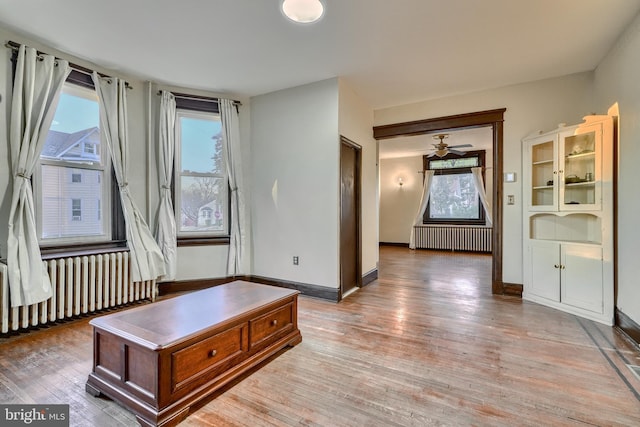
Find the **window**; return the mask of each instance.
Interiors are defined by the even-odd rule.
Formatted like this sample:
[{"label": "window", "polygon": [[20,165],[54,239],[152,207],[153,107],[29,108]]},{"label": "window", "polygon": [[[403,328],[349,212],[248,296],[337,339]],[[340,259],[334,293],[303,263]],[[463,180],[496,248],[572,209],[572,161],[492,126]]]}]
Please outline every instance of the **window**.
[{"label": "window", "polygon": [[72,205],[71,209],[72,215],[72,220],[75,221],[81,221],[82,219],[82,199],[72,199]]},{"label": "window", "polygon": [[178,225],[178,239],[185,241],[191,238],[216,238],[228,236],[228,212],[229,192],[227,175],[225,167],[225,156],[222,138],[220,117],[215,103],[215,111],[199,111],[183,108],[177,102],[178,108],[176,118],[176,151],[174,184],[176,203],[176,221]]},{"label": "window", "polygon": [[[108,155],[100,139],[98,99],[94,89],[75,84],[67,80],[64,85],[55,114],[41,153],[38,167],[34,175],[34,184],[39,238],[42,246],[55,246],[104,242],[112,240],[111,228],[111,167]],[[97,215],[86,214],[97,211]]]},{"label": "window", "polygon": [[435,170],[428,203],[423,219],[423,223],[472,224],[485,224],[484,210],[479,197],[471,171],[471,167],[484,166],[484,151],[473,151],[461,156],[450,154],[443,157],[424,157],[425,169]]}]

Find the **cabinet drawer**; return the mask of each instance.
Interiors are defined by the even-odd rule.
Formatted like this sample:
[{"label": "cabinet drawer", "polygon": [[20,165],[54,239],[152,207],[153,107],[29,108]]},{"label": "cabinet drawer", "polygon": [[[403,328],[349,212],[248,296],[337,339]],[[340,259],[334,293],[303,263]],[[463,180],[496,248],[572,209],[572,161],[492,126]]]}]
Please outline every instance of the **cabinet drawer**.
[{"label": "cabinet drawer", "polygon": [[194,377],[202,379],[205,375],[211,378],[227,368],[246,352],[246,338],[246,323],[235,327],[205,339],[171,354],[172,378],[172,387],[174,391],[189,383]]},{"label": "cabinet drawer", "polygon": [[280,333],[284,333],[293,329],[293,312],[294,306],[292,302],[284,305],[250,321],[249,324],[250,337],[249,341],[250,350],[277,337]]}]

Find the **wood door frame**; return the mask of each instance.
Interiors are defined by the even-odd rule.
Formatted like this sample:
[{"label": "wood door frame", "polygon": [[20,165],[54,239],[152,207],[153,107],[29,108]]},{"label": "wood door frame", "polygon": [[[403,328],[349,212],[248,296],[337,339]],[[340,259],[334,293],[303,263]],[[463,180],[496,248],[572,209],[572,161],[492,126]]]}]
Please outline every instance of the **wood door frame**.
[{"label": "wood door frame", "polygon": [[[361,204],[361,181],[362,159],[362,146],[341,135],[340,136],[340,148],[344,145],[354,149],[356,158],[354,194],[355,199],[356,231],[357,258],[356,275],[356,288],[362,288],[362,222],[361,217],[362,213]],[[342,300],[343,276],[342,255],[340,250],[340,262],[339,269],[340,279],[338,301]],[[340,189],[340,215],[342,215],[342,189]],[[342,218],[340,221],[340,245],[342,241]],[[340,165],[340,181],[342,173],[342,165]],[[342,163],[342,155],[340,155],[340,160]]]},{"label": "wood door frame", "polygon": [[493,210],[492,257],[492,294],[506,294],[521,295],[522,289],[516,285],[504,283],[502,277],[503,236],[502,232],[503,224],[503,139],[503,127],[505,108],[497,109],[428,119],[377,126],[373,127],[373,135],[376,140],[405,136],[419,135],[434,132],[458,130],[489,126],[492,126],[493,142]]}]

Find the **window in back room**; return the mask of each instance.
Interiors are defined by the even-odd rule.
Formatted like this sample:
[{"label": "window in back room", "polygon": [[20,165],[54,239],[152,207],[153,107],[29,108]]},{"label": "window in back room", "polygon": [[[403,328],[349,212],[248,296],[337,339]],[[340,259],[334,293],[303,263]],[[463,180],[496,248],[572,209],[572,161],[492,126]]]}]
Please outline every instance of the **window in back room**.
[{"label": "window in back room", "polygon": [[485,224],[485,213],[476,188],[472,174],[471,167],[484,167],[485,151],[469,151],[462,156],[455,154],[448,154],[441,158],[430,158],[425,156],[425,163],[426,169],[435,171],[432,182],[429,200],[423,219],[424,224]]}]

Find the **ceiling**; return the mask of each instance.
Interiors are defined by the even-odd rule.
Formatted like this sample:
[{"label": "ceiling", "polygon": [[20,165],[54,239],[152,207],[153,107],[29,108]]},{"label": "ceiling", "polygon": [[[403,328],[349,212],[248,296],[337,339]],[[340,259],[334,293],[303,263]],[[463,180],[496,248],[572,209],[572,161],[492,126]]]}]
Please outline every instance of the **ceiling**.
[{"label": "ceiling", "polygon": [[119,73],[170,85],[244,97],[248,97],[338,76],[374,109],[586,71],[593,70],[640,9],[639,0],[324,0],[326,13],[317,24],[295,24],[284,18],[279,9],[279,0],[0,0],[0,25],[33,40]]}]

